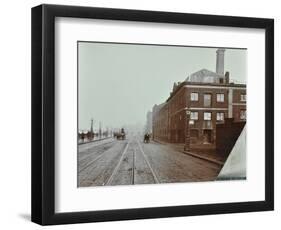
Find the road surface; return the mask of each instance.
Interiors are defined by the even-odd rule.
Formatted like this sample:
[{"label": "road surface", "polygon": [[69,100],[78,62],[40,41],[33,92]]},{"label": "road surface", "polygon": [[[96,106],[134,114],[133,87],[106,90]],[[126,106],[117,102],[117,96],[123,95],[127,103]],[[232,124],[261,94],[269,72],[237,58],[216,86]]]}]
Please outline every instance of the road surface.
[{"label": "road surface", "polygon": [[183,153],[174,149],[170,146],[154,142],[147,143],[143,143],[141,137],[129,137],[125,140],[116,140],[112,138],[100,141],[79,145],[78,160],[78,187],[113,185],[123,185],[146,184],[161,183],[184,182],[206,181],[215,180],[221,168],[219,165]]}]

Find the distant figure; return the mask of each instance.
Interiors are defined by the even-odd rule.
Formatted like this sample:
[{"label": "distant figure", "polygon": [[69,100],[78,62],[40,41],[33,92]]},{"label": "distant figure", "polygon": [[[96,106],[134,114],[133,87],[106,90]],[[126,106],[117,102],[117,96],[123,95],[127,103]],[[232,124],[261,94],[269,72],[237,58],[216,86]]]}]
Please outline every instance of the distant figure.
[{"label": "distant figure", "polygon": [[148,133],[147,132],[144,136],[144,143],[149,143],[150,141],[150,134]]}]

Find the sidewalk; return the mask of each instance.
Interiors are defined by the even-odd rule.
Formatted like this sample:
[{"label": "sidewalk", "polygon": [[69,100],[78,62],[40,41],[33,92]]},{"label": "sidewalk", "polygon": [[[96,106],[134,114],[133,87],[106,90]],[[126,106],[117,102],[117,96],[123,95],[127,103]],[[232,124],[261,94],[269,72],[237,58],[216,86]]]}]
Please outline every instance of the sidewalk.
[{"label": "sidewalk", "polygon": [[105,137],[105,138],[90,140],[92,141],[78,142],[78,145],[89,144],[90,143],[97,142],[111,138],[114,138],[112,137]]},{"label": "sidewalk", "polygon": [[193,149],[190,151],[184,151],[184,144],[182,143],[169,143],[157,140],[153,140],[154,142],[168,146],[177,151],[182,152],[191,156],[199,158],[219,165],[224,165],[224,163],[226,160],[225,158],[221,156],[216,153],[215,149]]}]

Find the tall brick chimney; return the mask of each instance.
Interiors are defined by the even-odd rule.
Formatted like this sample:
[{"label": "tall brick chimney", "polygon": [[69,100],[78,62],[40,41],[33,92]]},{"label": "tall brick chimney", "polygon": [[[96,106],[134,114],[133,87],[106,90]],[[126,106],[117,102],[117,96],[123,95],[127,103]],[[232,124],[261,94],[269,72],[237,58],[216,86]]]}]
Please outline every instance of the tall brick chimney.
[{"label": "tall brick chimney", "polygon": [[224,75],[224,55],[225,49],[219,48],[216,52],[216,73],[222,75]]}]

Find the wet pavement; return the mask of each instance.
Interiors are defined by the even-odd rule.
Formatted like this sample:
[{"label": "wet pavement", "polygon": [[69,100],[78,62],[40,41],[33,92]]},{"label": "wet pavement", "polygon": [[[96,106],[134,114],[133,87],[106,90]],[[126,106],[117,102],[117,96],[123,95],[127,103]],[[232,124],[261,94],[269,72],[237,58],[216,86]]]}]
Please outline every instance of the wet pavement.
[{"label": "wet pavement", "polygon": [[187,182],[204,181],[210,181],[215,180],[221,168],[220,165],[185,154],[168,144],[164,145],[156,142],[143,143],[141,137],[133,136],[123,140],[116,140],[112,138],[87,144],[79,145],[78,150],[78,187],[116,185],[152,184],[159,183]]}]

